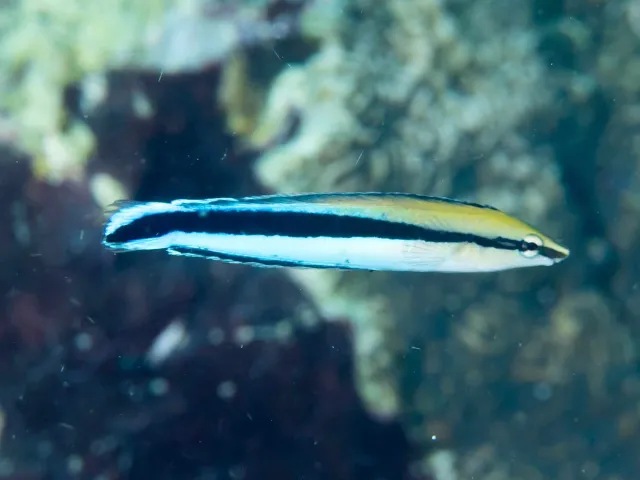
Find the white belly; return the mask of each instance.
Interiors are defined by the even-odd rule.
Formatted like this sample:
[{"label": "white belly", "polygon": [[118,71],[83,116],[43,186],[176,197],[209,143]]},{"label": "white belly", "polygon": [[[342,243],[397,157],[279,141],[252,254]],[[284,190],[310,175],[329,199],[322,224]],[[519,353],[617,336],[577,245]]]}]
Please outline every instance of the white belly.
[{"label": "white belly", "polygon": [[377,238],[291,237],[273,236],[241,236],[233,235],[174,232],[168,235],[151,240],[156,248],[180,247],[205,250],[213,255],[218,254],[247,257],[248,261],[261,261],[290,263],[302,266],[316,266],[351,269],[402,271],[434,271],[452,249],[453,244],[442,244],[434,245],[423,242]]}]

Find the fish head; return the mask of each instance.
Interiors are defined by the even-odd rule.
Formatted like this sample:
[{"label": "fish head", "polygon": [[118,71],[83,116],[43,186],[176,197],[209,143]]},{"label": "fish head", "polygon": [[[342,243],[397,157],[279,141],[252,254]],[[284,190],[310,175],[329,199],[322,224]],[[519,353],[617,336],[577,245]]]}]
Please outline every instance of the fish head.
[{"label": "fish head", "polygon": [[472,234],[473,241],[459,244],[455,252],[447,261],[450,265],[443,265],[443,269],[449,269],[453,271],[472,271],[485,272],[537,266],[549,266],[559,263],[569,256],[569,250],[565,247],[524,222],[498,211],[492,211],[480,217],[467,218],[466,231]]},{"label": "fish head", "polygon": [[500,235],[496,239],[492,254],[496,264],[502,264],[504,268],[518,268],[536,266],[550,266],[558,263],[566,259],[570,253],[569,249],[554,240],[526,223],[512,217],[505,216],[505,224]]}]

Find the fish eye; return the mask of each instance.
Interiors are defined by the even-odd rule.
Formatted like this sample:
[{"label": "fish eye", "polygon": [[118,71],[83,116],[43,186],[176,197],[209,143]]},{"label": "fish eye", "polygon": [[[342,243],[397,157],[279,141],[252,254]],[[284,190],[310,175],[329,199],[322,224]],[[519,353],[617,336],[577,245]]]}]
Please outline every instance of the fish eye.
[{"label": "fish eye", "polygon": [[536,235],[532,234],[528,234],[523,240],[520,247],[520,253],[524,256],[528,258],[532,258],[538,255],[540,247],[543,245],[543,241]]}]

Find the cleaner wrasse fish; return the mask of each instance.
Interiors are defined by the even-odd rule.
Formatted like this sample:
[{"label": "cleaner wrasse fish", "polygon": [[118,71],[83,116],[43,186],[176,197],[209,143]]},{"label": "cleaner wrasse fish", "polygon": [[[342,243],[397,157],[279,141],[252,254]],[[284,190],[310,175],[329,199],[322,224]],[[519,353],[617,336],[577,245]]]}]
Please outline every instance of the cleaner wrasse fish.
[{"label": "cleaner wrasse fish", "polygon": [[267,267],[324,268],[350,270],[434,272],[486,272],[536,266],[549,266],[568,258],[569,250],[524,222],[490,206],[446,198],[399,193],[313,193],[303,194],[194,200],[182,199],[167,202],[119,201],[111,206],[104,230],[103,246],[114,251],[164,250],[170,254]]}]

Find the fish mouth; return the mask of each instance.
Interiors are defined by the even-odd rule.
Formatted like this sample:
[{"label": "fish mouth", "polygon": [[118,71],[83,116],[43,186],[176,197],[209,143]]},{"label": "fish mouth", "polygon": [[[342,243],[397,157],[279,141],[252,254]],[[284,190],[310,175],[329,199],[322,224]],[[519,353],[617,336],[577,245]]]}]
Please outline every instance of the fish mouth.
[{"label": "fish mouth", "polygon": [[555,263],[558,263],[564,260],[570,255],[570,251],[566,248],[559,245],[553,248],[548,246],[541,247],[540,253],[544,256],[550,259]]}]

